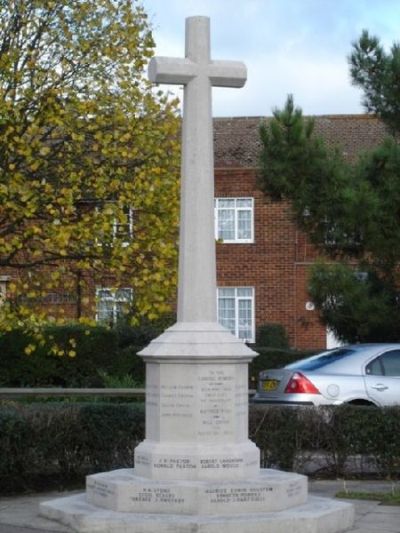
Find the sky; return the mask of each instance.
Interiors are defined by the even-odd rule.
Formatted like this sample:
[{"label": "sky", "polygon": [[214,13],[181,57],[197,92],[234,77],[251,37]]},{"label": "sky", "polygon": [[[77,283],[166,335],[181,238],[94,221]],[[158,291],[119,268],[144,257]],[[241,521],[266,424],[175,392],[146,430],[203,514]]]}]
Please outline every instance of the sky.
[{"label": "sky", "polygon": [[[156,55],[183,57],[185,18],[196,15],[209,16],[211,21],[211,59],[243,61],[247,65],[248,75],[246,86],[241,89],[213,88],[213,115],[217,117],[242,116],[269,116],[275,108],[282,108],[288,94],[292,94],[296,103],[306,115],[345,114],[363,113],[361,90],[351,85],[347,58],[351,51],[352,43],[358,39],[364,29],[379,37],[387,52],[393,43],[400,40],[400,0],[141,0],[153,26],[153,36],[156,43]],[[164,86],[172,90],[181,97],[183,93],[182,89]]]}]

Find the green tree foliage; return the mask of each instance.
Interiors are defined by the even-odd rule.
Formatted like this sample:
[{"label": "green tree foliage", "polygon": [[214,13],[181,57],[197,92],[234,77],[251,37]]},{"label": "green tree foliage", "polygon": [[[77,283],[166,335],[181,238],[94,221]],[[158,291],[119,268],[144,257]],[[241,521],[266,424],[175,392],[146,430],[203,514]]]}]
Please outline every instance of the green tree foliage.
[{"label": "green tree foliage", "polygon": [[394,134],[399,131],[400,117],[400,46],[397,42],[393,44],[389,54],[385,52],[377,37],[369,35],[368,31],[364,30],[358,42],[353,44],[353,50],[349,58],[351,73],[353,84],[360,87],[364,92],[363,103],[367,111],[379,114]]},{"label": "green tree foliage", "polygon": [[367,110],[378,115],[392,133],[375,149],[361,155],[356,163],[351,165],[343,160],[339,148],[331,149],[314,132],[314,119],[303,117],[301,109],[295,107],[292,96],[288,98],[284,109],[275,111],[271,121],[262,125],[260,129],[262,143],[260,188],[276,200],[289,200],[295,222],[307,233],[311,241],[325,256],[326,260],[315,265],[311,270],[310,292],[322,315],[323,321],[344,341],[398,341],[400,337],[399,289],[400,285],[400,148],[394,136],[400,131],[400,54],[398,46],[394,45],[389,55],[385,54],[377,39],[363,32],[359,42],[355,43],[350,58],[352,81],[364,89],[364,104]]},{"label": "green tree foliage", "polygon": [[88,280],[100,279],[106,271],[115,286],[133,287],[136,314],[153,318],[166,311],[175,287],[176,242],[179,148],[176,138],[179,126],[174,103],[152,89],[143,73],[154,46],[150,27],[142,7],[134,0],[0,0],[0,268],[15,279],[9,286],[10,298],[1,308],[0,327],[9,329],[12,325],[30,322],[35,324],[46,318],[41,303],[48,292],[62,288],[79,294],[80,307],[86,304],[84,297]]}]

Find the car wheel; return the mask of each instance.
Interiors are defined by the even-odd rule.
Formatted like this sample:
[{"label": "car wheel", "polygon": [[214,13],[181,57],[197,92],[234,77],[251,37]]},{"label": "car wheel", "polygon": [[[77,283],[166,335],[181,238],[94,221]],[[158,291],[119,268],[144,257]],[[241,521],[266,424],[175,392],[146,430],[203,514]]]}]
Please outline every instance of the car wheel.
[{"label": "car wheel", "polygon": [[365,406],[377,407],[376,406],[374,403],[367,400],[360,399],[358,400],[353,400],[349,402],[347,402],[348,405]]}]

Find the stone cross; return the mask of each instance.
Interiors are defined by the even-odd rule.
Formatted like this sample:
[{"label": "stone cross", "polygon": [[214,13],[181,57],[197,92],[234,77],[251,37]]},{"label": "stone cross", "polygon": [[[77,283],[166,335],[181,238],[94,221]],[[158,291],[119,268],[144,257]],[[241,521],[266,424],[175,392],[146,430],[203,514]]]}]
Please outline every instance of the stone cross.
[{"label": "stone cross", "polygon": [[216,322],[216,272],[214,218],[214,176],[211,90],[212,86],[241,88],[246,82],[246,68],[243,63],[234,61],[215,61],[210,59],[210,39],[209,18],[197,16],[186,19],[186,45],[185,58],[154,57],[149,64],[149,80],[159,83],[184,85],[184,97],[182,135],[182,159],[181,178],[182,182],[178,300],[178,322]]}]

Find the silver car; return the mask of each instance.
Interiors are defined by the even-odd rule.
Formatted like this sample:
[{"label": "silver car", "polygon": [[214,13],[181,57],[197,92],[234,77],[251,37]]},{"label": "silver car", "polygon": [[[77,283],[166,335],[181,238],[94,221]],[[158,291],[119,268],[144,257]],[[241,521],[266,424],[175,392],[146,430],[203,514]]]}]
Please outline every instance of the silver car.
[{"label": "silver car", "polygon": [[361,405],[390,406],[400,403],[400,344],[358,344],[346,346],[323,352],[302,360],[297,361],[282,368],[262,371],[259,376],[258,390],[252,401],[256,403],[290,405],[337,405],[345,403]]}]

